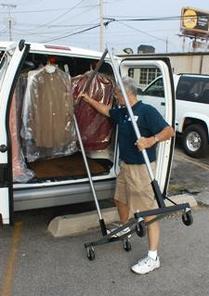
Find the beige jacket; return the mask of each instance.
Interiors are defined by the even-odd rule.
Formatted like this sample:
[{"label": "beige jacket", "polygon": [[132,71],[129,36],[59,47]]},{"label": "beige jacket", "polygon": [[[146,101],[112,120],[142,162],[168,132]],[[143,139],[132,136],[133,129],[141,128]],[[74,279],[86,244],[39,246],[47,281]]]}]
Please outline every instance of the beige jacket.
[{"label": "beige jacket", "polygon": [[42,69],[35,72],[29,73],[28,79],[28,83],[24,101],[23,116],[22,114],[25,133],[24,137],[33,141],[36,147],[56,149],[69,144],[76,139],[73,131],[74,127],[72,120],[73,112],[73,101],[71,98],[71,85],[70,76],[58,68],[57,67],[54,73],[47,73],[45,66]]}]

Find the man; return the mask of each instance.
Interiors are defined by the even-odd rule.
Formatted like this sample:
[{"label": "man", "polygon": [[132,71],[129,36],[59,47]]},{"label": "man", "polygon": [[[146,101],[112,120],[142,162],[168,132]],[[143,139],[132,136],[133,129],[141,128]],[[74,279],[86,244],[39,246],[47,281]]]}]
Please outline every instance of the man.
[{"label": "man", "polygon": [[[127,94],[128,99],[141,134],[141,138],[137,140],[125,103],[124,98],[119,87],[115,91],[117,102],[117,106],[105,105],[98,102],[92,99],[86,94],[81,94],[81,97],[99,112],[113,119],[118,125],[118,133],[121,167],[120,172],[117,178],[114,198],[118,211],[121,223],[123,224],[127,223],[130,214],[139,211],[146,211],[157,207],[156,202],[152,188],[150,184],[151,181],[148,175],[143,155],[141,151],[145,148],[153,169],[155,165],[156,155],[156,143],[167,140],[174,136],[174,129],[168,125],[156,109],[149,105],[143,103],[137,99],[137,86],[134,80],[129,77],[124,77],[122,81]],[[147,256],[138,261],[135,265],[131,267],[132,271],[138,274],[144,274],[160,267],[160,262],[158,254],[159,241],[160,237],[160,230],[159,221],[155,221],[147,226],[148,248],[148,252]],[[150,221],[154,217],[145,217],[145,222]]]}]

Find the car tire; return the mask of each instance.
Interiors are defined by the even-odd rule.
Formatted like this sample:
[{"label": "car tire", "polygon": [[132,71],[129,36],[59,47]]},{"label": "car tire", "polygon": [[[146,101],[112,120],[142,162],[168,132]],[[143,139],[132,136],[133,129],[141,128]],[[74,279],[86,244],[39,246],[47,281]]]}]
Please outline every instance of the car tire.
[{"label": "car tire", "polygon": [[196,158],[200,158],[205,156],[208,150],[208,136],[206,131],[203,126],[196,124],[194,124],[189,126],[184,130],[183,135],[183,147],[185,151],[186,154],[192,157]]}]

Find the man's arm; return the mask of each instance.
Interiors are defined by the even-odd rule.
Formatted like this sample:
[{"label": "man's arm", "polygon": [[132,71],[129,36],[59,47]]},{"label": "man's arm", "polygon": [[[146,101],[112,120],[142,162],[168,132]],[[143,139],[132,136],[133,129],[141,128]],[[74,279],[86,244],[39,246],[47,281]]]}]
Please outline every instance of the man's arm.
[{"label": "man's arm", "polygon": [[142,137],[136,141],[136,144],[139,150],[141,151],[141,150],[149,148],[156,144],[156,143],[168,140],[175,135],[174,129],[172,127],[168,126],[169,127],[166,127],[160,132],[153,136],[147,138],[143,137]]},{"label": "man's arm", "polygon": [[85,93],[81,93],[79,96],[79,98],[83,99],[86,102],[91,106],[94,108],[100,113],[104,115],[109,117],[110,115],[109,116],[109,111],[111,108],[111,104],[107,105],[106,105],[95,100],[91,98]]}]

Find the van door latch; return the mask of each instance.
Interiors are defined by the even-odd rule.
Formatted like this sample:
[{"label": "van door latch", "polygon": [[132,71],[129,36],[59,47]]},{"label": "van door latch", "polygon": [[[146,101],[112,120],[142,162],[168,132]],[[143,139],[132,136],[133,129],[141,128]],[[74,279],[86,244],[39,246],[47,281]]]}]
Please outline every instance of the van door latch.
[{"label": "van door latch", "polygon": [[0,146],[0,152],[5,153],[8,149],[9,148],[5,145],[3,144],[1,145]]}]

